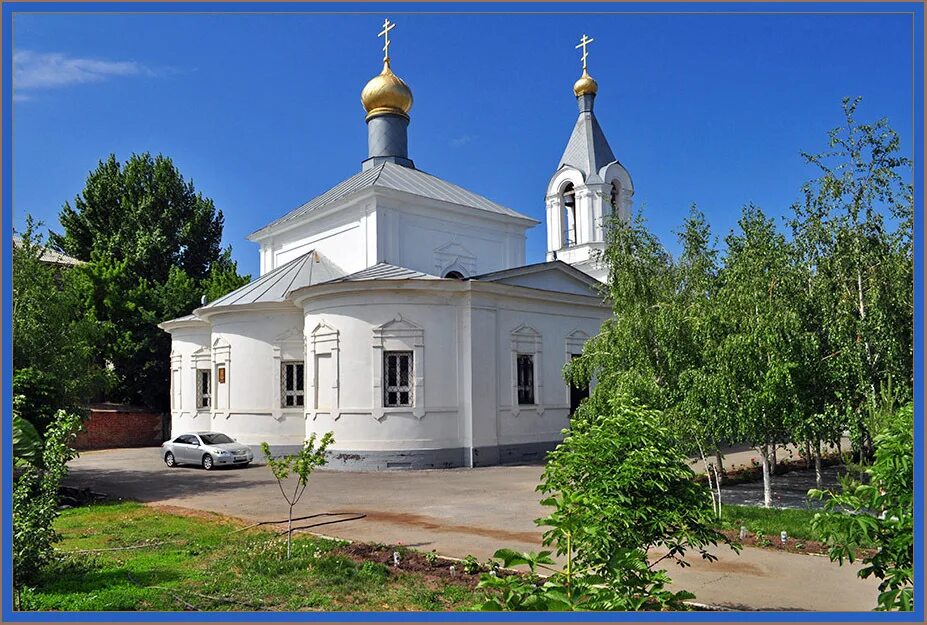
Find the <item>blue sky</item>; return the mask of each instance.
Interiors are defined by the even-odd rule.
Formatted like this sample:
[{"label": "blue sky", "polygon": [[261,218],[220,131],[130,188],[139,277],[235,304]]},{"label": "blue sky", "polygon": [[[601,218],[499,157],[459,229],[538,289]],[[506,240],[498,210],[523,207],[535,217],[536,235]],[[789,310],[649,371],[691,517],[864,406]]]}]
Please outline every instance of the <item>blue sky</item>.
[{"label": "blue sky", "polygon": [[[888,117],[909,156],[912,148],[913,17],[902,14],[615,14],[513,15],[403,14],[402,9],[424,11],[422,4],[388,9],[378,4],[370,14],[159,14],[14,14],[13,223],[19,229],[28,211],[56,230],[59,207],[80,192],[88,172],[111,152],[124,161],[133,151],[167,154],[225,214],[225,237],[242,271],[257,274],[257,247],[243,237],[358,171],[366,152],[366,130],[359,94],[366,81],[380,70],[381,42],[376,35],[386,15],[396,23],[391,51],[394,69],[412,88],[415,100],[409,132],[410,154],[418,167],[542,220],[546,182],[556,168],[578,112],[570,87],[581,69],[576,43],[583,32],[593,37],[588,67],[600,86],[595,110],[615,153],[635,181],[635,210],[643,210],[653,230],[675,252],[674,231],[695,201],[721,236],[734,227],[741,207],[750,201],[783,216],[812,172],[798,152],[824,150],[827,130],[841,123],[840,98],[861,95],[860,120]],[[543,224],[528,233],[528,262],[543,260],[546,237]],[[594,5],[590,10],[653,11],[656,7]],[[578,11],[575,6],[538,5],[535,9]],[[865,10],[863,5],[845,5],[844,10]]]}]

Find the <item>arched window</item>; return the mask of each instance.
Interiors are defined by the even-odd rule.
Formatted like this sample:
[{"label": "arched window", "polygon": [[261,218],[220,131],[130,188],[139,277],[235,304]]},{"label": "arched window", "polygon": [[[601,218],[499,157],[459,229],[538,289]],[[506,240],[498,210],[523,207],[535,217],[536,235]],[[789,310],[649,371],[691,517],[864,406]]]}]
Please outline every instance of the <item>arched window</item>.
[{"label": "arched window", "polygon": [[577,240],[576,209],[575,194],[575,190],[572,183],[567,183],[563,188],[561,192],[562,204],[564,212],[563,219],[563,246],[565,247],[576,244]]},{"label": "arched window", "polygon": [[455,271],[450,271],[445,274],[444,278],[451,279],[462,280],[465,278],[461,272],[454,270]]},{"label": "arched window", "polygon": [[614,215],[620,215],[620,208],[619,204],[620,198],[620,186],[618,182],[614,181],[611,186],[610,203],[612,209],[611,213]]}]

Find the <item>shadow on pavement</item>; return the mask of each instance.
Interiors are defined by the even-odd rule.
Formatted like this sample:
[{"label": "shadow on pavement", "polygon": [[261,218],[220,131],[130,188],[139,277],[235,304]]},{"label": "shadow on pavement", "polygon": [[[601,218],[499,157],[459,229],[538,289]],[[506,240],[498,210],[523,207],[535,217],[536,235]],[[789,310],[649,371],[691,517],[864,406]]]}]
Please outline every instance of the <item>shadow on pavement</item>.
[{"label": "shadow on pavement", "polygon": [[244,467],[217,468],[211,471],[192,466],[182,466],[157,472],[145,471],[130,467],[119,468],[72,466],[64,481],[64,485],[88,489],[110,496],[149,502],[208,493],[212,494],[273,485],[273,479],[265,466],[250,466]]}]

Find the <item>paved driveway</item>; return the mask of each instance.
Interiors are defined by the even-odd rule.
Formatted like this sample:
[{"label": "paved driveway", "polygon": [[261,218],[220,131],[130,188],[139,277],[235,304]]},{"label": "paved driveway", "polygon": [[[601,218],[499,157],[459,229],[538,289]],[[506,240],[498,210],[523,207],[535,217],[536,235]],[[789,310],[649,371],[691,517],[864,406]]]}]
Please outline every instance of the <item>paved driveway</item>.
[{"label": "paved driveway", "polygon": [[[313,527],[312,531],[353,540],[403,545],[456,557],[472,554],[484,560],[502,546],[522,550],[538,550],[541,534],[532,521],[544,513],[534,489],[543,468],[539,466],[508,466],[474,469],[347,473],[321,470],[312,476],[308,490],[293,515],[298,516],[327,512],[349,512],[367,515],[362,519]],[[698,601],[715,605],[761,609],[864,610],[874,607],[877,594],[876,584],[856,578],[857,567],[840,567],[821,557],[747,548],[738,556],[726,548],[717,550],[719,561],[711,564],[694,558],[689,569],[671,568],[668,573],[679,586],[695,593]],[[147,502],[206,510],[253,521],[286,519],[286,505],[267,466],[256,465],[207,472],[197,467],[166,468],[155,448],[85,452],[72,462],[68,483],[111,495]]]}]

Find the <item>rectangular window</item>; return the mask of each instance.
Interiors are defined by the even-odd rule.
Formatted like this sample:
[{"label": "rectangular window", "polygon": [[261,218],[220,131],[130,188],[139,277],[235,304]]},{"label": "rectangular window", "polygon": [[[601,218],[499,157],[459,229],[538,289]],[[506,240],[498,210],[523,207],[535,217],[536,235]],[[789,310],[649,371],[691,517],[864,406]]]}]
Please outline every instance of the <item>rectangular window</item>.
[{"label": "rectangular window", "polygon": [[197,408],[209,408],[211,405],[211,372],[207,369],[197,369]]},{"label": "rectangular window", "polygon": [[282,362],[281,379],[282,389],[281,398],[283,407],[300,407],[304,406],[304,363],[301,361]]},{"label": "rectangular window", "polygon": [[535,403],[534,390],[534,366],[532,354],[518,354],[516,362],[517,376],[517,400],[519,405],[532,405]]},{"label": "rectangular window", "polygon": [[413,361],[413,353],[409,351],[386,351],[384,355],[384,407],[390,407],[413,406],[413,378],[414,374]]}]

